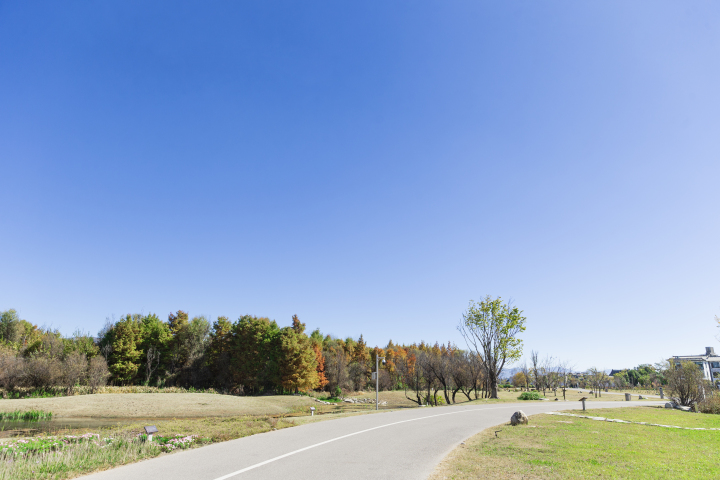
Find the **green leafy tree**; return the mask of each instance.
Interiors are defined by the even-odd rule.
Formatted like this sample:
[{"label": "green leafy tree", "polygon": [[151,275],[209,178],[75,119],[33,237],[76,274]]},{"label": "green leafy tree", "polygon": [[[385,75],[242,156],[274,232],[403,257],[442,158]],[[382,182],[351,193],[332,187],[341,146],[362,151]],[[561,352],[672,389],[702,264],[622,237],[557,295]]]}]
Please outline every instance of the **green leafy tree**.
[{"label": "green leafy tree", "polygon": [[140,339],[141,362],[140,371],[141,375],[144,379],[144,383],[148,384],[161,372],[166,368],[169,361],[170,348],[173,338],[169,325],[161,320],[156,314],[149,314],[142,317],[140,324]]},{"label": "green leafy tree", "polygon": [[122,384],[131,384],[136,377],[140,368],[142,352],[139,348],[141,337],[141,330],[140,315],[132,315],[128,314],[115,324],[109,333],[112,350],[108,367],[113,377],[113,379]]},{"label": "green leafy tree", "polygon": [[88,359],[92,358],[100,353],[98,346],[96,343],[94,338],[89,334],[84,333],[78,330],[73,333],[72,337],[63,339],[64,345],[64,356],[66,357],[74,353],[78,353],[84,355]]},{"label": "green leafy tree", "polygon": [[189,321],[189,314],[179,309],[176,313],[169,313],[168,318],[167,325],[172,336],[172,339],[168,346],[167,364],[171,375],[176,376],[185,363],[183,356],[183,344],[182,331],[187,328]]},{"label": "green leafy tree", "polygon": [[231,369],[234,383],[246,393],[258,393],[265,389],[272,388],[279,384],[278,361],[280,346],[280,330],[276,322],[268,319],[246,315],[239,318],[233,326],[233,339],[231,349]]},{"label": "green leafy tree", "polygon": [[215,385],[221,388],[228,389],[232,387],[232,373],[230,369],[231,365],[230,359],[233,342],[233,326],[227,317],[221,316],[214,322],[211,333],[207,353],[207,362]]},{"label": "green leafy tree", "polygon": [[18,315],[16,310],[10,309],[0,313],[0,342],[8,344],[19,344],[22,338],[22,322]]},{"label": "green leafy tree", "polygon": [[175,313],[170,313],[168,317],[168,326],[172,334],[175,335],[189,322],[189,317],[188,313],[181,310],[179,310]]},{"label": "green leafy tree", "polygon": [[526,318],[522,316],[523,312],[509,303],[504,303],[500,297],[496,298],[486,296],[484,300],[478,303],[471,301],[467,310],[463,315],[463,320],[457,328],[465,339],[469,347],[477,354],[481,361],[486,375],[491,398],[498,398],[498,379],[506,363],[519,360],[522,354],[522,341],[516,336],[525,330],[525,324]]},{"label": "green leafy tree", "polygon": [[703,400],[706,391],[711,391],[712,385],[705,378],[703,370],[694,363],[689,361],[683,361],[668,369],[665,375],[668,382],[668,391],[669,397],[682,406],[694,406]]}]

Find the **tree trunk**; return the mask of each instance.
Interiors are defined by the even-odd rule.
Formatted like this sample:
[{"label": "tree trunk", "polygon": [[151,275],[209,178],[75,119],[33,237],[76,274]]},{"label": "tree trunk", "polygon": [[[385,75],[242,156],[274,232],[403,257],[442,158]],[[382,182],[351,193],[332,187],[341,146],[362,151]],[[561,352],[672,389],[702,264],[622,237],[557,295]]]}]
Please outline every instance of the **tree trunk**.
[{"label": "tree trunk", "polygon": [[452,403],[455,404],[456,402],[455,400],[456,394],[461,388],[462,387],[457,387],[452,390]]},{"label": "tree trunk", "polygon": [[495,372],[489,372],[488,378],[489,382],[489,398],[495,399],[499,398],[498,395],[498,380]]},{"label": "tree trunk", "polygon": [[450,398],[448,394],[448,389],[447,385],[443,384],[443,391],[447,406],[448,405],[450,405]]}]

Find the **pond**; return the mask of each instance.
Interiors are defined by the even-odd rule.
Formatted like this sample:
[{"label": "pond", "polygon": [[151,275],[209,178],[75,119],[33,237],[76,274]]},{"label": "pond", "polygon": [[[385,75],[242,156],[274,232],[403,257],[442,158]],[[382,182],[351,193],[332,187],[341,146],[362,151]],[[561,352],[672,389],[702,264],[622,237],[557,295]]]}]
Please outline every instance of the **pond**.
[{"label": "pond", "polygon": [[53,418],[52,420],[32,421],[24,421],[4,420],[0,421],[0,438],[32,436],[40,433],[53,434],[63,430],[74,429],[97,429],[143,422],[151,424],[161,419],[156,418],[152,419],[134,418],[98,418],[84,417],[72,418],[68,417],[66,418]]}]

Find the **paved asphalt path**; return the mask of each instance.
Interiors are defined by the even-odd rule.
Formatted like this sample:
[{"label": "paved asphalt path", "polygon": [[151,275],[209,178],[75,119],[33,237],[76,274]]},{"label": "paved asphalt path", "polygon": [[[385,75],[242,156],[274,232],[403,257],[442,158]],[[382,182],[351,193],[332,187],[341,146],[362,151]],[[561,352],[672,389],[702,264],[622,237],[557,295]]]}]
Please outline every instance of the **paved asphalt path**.
[{"label": "paved asphalt path", "polygon": [[[580,402],[554,402],[477,405],[418,408],[354,416],[308,424],[265,433],[172,454],[83,477],[94,480],[138,479],[142,478],[184,480],[313,479],[379,479],[386,478],[409,479],[425,479],[442,459],[462,441],[489,427],[508,422],[513,412],[521,409],[528,415],[558,410],[577,409]],[[591,408],[612,408],[656,404],[652,402],[591,401]]]}]

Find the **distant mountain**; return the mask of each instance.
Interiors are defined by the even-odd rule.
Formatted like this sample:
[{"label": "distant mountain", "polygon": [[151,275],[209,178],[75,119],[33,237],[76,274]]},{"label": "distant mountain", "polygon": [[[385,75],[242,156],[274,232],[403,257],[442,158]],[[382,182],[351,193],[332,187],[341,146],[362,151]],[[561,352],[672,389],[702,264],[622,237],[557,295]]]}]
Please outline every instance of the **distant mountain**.
[{"label": "distant mountain", "polygon": [[508,380],[512,378],[516,373],[521,371],[521,368],[517,367],[513,368],[504,368],[502,372],[501,371],[500,379],[506,379]]}]

